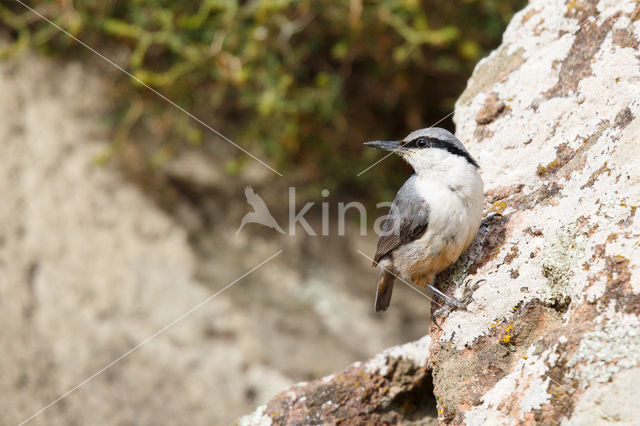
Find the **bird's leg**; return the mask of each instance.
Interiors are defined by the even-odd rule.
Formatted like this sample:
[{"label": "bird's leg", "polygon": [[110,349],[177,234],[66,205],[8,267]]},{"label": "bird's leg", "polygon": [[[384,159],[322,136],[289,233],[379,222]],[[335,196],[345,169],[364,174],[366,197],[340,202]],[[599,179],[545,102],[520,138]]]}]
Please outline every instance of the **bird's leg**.
[{"label": "bird's leg", "polygon": [[455,299],[448,296],[433,286],[429,284],[425,286],[433,293],[441,299],[449,306],[457,308],[461,308],[465,306],[459,301]]},{"label": "bird's leg", "polygon": [[[438,317],[442,316],[444,312],[451,309],[458,308],[462,307],[462,304],[458,301],[448,296],[441,291],[437,289],[434,285],[428,284],[425,286],[434,294],[444,301],[445,305],[433,312],[431,316],[433,322],[438,329],[442,330],[437,320]],[[434,280],[433,284],[437,285],[437,276]]]},{"label": "bird's leg", "polygon": [[432,314],[432,320],[438,329],[442,330],[437,320],[438,317],[442,316],[445,311],[456,309],[464,309],[472,302],[472,295],[482,282],[487,281],[483,279],[477,281],[471,286],[468,285],[471,280],[470,279],[465,282],[463,296],[462,300],[453,299],[431,285],[426,286],[435,294],[445,301],[446,304],[434,312]]}]

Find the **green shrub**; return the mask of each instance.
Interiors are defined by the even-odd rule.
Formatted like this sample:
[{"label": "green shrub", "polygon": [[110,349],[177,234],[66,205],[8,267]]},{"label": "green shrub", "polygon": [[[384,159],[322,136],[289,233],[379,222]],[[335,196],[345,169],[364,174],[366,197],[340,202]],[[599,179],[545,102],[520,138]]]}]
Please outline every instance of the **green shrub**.
[{"label": "green shrub", "polygon": [[[498,44],[505,25],[524,0],[413,0],[351,1],[303,0],[226,1],[222,0],[183,1],[153,0],[105,1],[101,0],[61,1],[43,0],[34,5],[38,11],[92,47],[119,61],[129,72],[271,164],[302,181],[333,189],[356,188],[375,180],[378,187],[368,186],[373,194],[406,174],[394,159],[383,162],[372,172],[389,177],[384,180],[354,176],[381,156],[376,152],[361,149],[363,140],[400,137],[415,128],[428,126],[450,112],[476,62]],[[125,142],[145,145],[137,147],[149,164],[160,163],[183,144],[202,144],[208,131],[122,73],[113,89],[114,152]],[[29,45],[45,53],[63,57],[89,56],[93,55],[19,4],[9,1],[0,6],[0,22],[15,41],[2,55],[6,56]],[[239,152],[228,162],[227,173],[235,173],[250,158]],[[210,140],[207,144],[227,142]]]}]

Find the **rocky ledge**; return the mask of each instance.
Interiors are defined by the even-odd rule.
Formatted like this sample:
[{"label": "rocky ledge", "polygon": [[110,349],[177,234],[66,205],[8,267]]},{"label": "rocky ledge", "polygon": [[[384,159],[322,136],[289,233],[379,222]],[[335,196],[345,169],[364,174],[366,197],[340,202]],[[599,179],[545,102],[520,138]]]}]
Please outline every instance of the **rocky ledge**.
[{"label": "rocky ledge", "polygon": [[515,16],[505,33],[502,45],[478,65],[456,105],[457,135],[481,164],[487,191],[487,211],[501,212],[504,217],[482,230],[470,250],[441,278],[448,293],[460,297],[466,287],[482,279],[467,310],[454,311],[443,319],[442,331],[431,325],[429,335],[416,342],[389,349],[365,363],[357,363],[341,372],[313,382],[298,384],[239,421],[243,424],[358,424],[362,423],[533,424],[635,423],[640,414],[640,385],[640,282],[636,274],[640,261],[640,227],[636,215],[640,199],[640,56],[639,52],[640,4],[630,0],[575,1],[535,0]]}]

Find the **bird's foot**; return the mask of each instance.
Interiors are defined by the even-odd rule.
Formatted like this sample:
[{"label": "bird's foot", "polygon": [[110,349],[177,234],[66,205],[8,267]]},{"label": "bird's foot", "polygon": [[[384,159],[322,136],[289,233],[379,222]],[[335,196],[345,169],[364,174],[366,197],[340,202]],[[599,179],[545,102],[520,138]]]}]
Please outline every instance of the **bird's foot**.
[{"label": "bird's foot", "polygon": [[438,321],[438,318],[444,315],[445,312],[448,311],[450,312],[453,309],[448,305],[444,305],[444,306],[438,309],[434,312],[433,312],[431,316],[432,322],[440,331],[443,331]]},{"label": "bird's foot", "polygon": [[443,316],[445,312],[449,313],[454,310],[459,309],[466,309],[469,304],[473,301],[472,295],[477,290],[481,283],[487,281],[484,279],[477,280],[473,285],[469,285],[472,279],[468,279],[464,284],[463,296],[462,299],[456,299],[449,297],[438,291],[434,293],[440,296],[444,300],[446,304],[434,312],[432,314],[432,320],[438,329],[443,330],[437,320],[439,317]]},{"label": "bird's foot", "polygon": [[487,281],[486,279],[480,279],[476,281],[472,285],[472,278],[468,278],[466,282],[463,285],[463,300],[467,300],[467,306],[472,300],[473,302],[472,296],[475,291],[480,287],[480,284]]},{"label": "bird's foot", "polygon": [[503,216],[501,213],[497,212],[492,212],[482,219],[480,227],[481,226],[489,226],[489,225],[494,219],[498,218],[502,218]]}]

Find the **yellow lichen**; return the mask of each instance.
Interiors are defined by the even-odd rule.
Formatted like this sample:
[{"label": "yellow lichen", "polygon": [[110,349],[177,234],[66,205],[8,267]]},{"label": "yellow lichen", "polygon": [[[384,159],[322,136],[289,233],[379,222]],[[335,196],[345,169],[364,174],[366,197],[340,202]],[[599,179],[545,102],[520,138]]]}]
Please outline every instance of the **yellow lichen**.
[{"label": "yellow lichen", "polygon": [[496,201],[491,208],[491,211],[498,213],[502,213],[506,208],[507,206],[507,202],[504,200],[498,200],[500,201]]},{"label": "yellow lichen", "polygon": [[559,162],[558,159],[555,159],[549,163],[545,166],[542,166],[542,164],[538,164],[537,171],[537,176],[542,177],[554,171],[559,166]]},{"label": "yellow lichen", "polygon": [[582,10],[580,9],[578,5],[578,1],[576,0],[570,0],[567,4],[567,8],[566,13],[569,15],[576,11]]},{"label": "yellow lichen", "polygon": [[614,257],[617,263],[621,263],[628,264],[630,263],[630,260],[627,258],[619,254],[615,254]]},{"label": "yellow lichen", "polygon": [[511,333],[513,329],[513,323],[506,328],[503,336],[499,341],[503,343],[510,343],[512,338],[512,337]]}]

